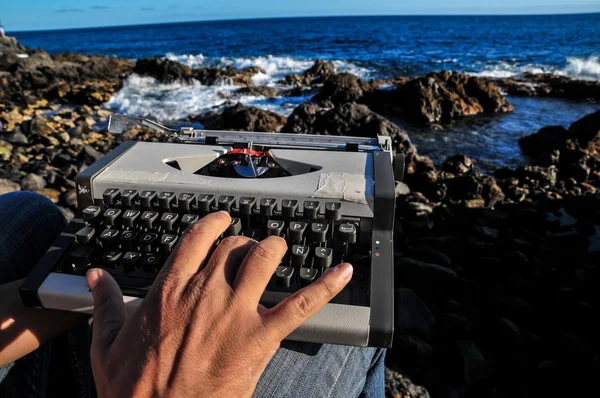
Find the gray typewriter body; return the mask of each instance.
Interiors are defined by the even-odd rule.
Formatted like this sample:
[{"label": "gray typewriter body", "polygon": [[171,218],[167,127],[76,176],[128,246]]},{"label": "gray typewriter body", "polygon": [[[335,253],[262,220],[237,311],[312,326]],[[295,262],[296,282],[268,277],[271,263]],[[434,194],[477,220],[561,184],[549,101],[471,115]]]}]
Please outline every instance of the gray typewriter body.
[{"label": "gray typewriter body", "polygon": [[[318,222],[331,227],[331,238],[322,243],[312,242],[308,234],[300,242],[312,250],[321,246],[332,246],[333,259],[362,261],[354,289],[335,299],[288,337],[292,340],[362,346],[391,347],[393,331],[393,228],[395,197],[390,137],[362,138],[232,132],[214,132],[188,129],[170,143],[125,142],[76,176],[79,211],[98,207],[106,220],[106,212],[114,208],[121,216],[135,208],[142,215],[154,210],[159,218],[167,213],[180,220],[225,208],[244,225],[237,233],[245,233],[254,221],[260,233],[266,222],[279,220],[286,225],[296,222],[308,227]],[[163,246],[113,244],[104,244],[102,230],[115,229],[122,236],[132,231],[137,234],[154,233],[161,240],[161,233],[182,234],[183,226],[164,229],[162,224],[126,226],[113,220],[94,224],[85,214],[75,217],[21,286],[21,295],[26,305],[79,312],[92,313],[92,298],[82,270],[76,266],[73,252],[84,246],[97,246],[118,254],[122,260],[132,252],[166,258],[169,251],[161,252]],[[209,166],[222,167],[220,159],[254,152],[259,147],[283,175],[272,177],[258,175],[258,164],[251,164],[255,177],[230,178],[210,175]],[[133,311],[143,299],[146,290],[137,288],[136,267],[128,269],[119,261],[109,264],[121,286],[128,311]],[[300,279],[301,267],[315,267],[317,276],[326,271],[326,267],[316,267],[316,259],[307,260],[296,270],[297,285],[277,285],[278,280],[264,293],[262,303],[272,306],[303,286],[305,279]],[[144,206],[142,202],[125,201],[125,193],[139,192],[172,193],[171,207],[155,202]],[[354,225],[355,237],[344,243],[334,242],[342,225]],[[192,194],[199,207],[183,205],[176,198]],[[256,199],[249,213],[242,211],[243,198]],[[209,195],[215,200],[202,212],[199,201]],[[94,229],[95,240],[83,240],[80,231]],[[276,201],[271,210],[264,212],[262,198]],[[329,211],[332,202],[338,210],[333,217]],[[308,205],[316,207],[316,212],[307,215]],[[294,209],[282,209],[286,203],[294,203]],[[90,254],[90,266],[99,266]],[[223,206],[220,198],[231,198]],[[109,197],[114,190],[118,196]]]}]

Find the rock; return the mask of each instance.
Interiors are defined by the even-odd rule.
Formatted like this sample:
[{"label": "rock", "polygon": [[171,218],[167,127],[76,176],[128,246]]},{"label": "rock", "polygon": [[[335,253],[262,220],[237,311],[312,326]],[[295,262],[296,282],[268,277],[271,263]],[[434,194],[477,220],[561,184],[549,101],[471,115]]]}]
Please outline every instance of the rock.
[{"label": "rock", "polygon": [[176,81],[180,81],[188,83],[192,81],[192,72],[191,68],[178,62],[158,57],[152,58],[142,58],[138,59],[132,72],[142,76],[150,76],[162,83],[172,83]]},{"label": "rock", "polygon": [[46,118],[42,116],[37,116],[32,119],[27,121],[24,121],[21,127],[26,135],[31,135],[48,136],[54,131],[52,127],[48,122]]},{"label": "rock", "polygon": [[494,83],[510,94],[522,96],[536,96],[575,99],[579,100],[590,99],[600,99],[600,82],[591,80],[579,80],[564,76],[558,76],[550,74],[533,74],[527,73],[516,78],[503,79],[493,79]]},{"label": "rock", "polygon": [[47,197],[49,199],[54,203],[56,204],[59,202],[60,196],[60,192],[54,189],[48,188],[43,188],[45,189],[36,190],[35,192],[42,195]]},{"label": "rock", "polygon": [[40,190],[46,187],[46,182],[44,178],[38,175],[31,173],[29,173],[20,183],[22,190],[31,191],[35,191]]},{"label": "rock", "polygon": [[86,162],[90,164],[95,162],[101,159],[104,155],[93,148],[93,146],[89,145],[85,145],[84,148],[84,153],[86,158]]},{"label": "rock", "polygon": [[535,158],[552,151],[561,148],[569,137],[568,131],[563,126],[549,126],[541,129],[536,133],[519,139],[519,144],[524,153],[529,156]]},{"label": "rock", "polygon": [[435,323],[435,319],[427,306],[412,290],[404,288],[395,289],[395,316],[394,320],[395,324],[395,333],[406,333],[415,335],[425,340],[430,340],[433,336]]},{"label": "rock", "polygon": [[281,132],[286,133],[309,134],[317,134],[322,133],[314,130],[317,118],[323,113],[322,109],[312,102],[305,102],[294,109],[292,113],[288,118],[286,124],[282,129]]},{"label": "rock", "polygon": [[433,355],[434,351],[432,346],[416,336],[409,334],[400,334],[396,333],[395,335],[392,349],[388,351],[386,356],[391,362],[404,369],[410,369],[411,373],[416,374],[429,364]]},{"label": "rock", "polygon": [[449,289],[451,289],[458,279],[456,272],[451,269],[438,265],[424,262],[405,257],[397,264],[396,271],[398,278],[399,286],[401,286],[413,289],[419,293],[432,294],[441,294]]},{"label": "rock", "polygon": [[581,148],[585,150],[592,150],[596,152],[600,151],[600,110],[597,111],[582,118],[571,124],[568,131],[569,135],[578,142]]},{"label": "rock", "polygon": [[466,340],[459,340],[457,344],[462,360],[463,373],[464,379],[468,386],[472,387],[489,376],[489,367],[487,361],[477,346],[472,341]]},{"label": "rock", "polygon": [[431,73],[425,76],[416,77],[401,84],[394,90],[375,90],[371,92],[362,100],[375,110],[384,114],[393,114],[418,123],[427,123],[446,122],[466,116],[478,114],[484,112],[511,112],[513,108],[495,85],[489,80],[461,73],[444,71]]},{"label": "rock", "polygon": [[20,145],[27,145],[29,142],[26,136],[20,131],[15,131],[7,137],[7,141],[11,143],[11,144]]},{"label": "rock", "polygon": [[238,95],[261,96],[270,97],[274,97],[278,96],[278,90],[272,87],[266,86],[246,86],[248,87],[243,87],[237,90],[236,93]]},{"label": "rock", "polygon": [[20,191],[21,188],[20,188],[19,184],[9,180],[0,178],[0,194],[2,194],[16,191]]},{"label": "rock", "polygon": [[335,68],[332,62],[318,59],[308,70],[304,71],[302,75],[292,74],[287,75],[280,83],[288,85],[299,86],[307,86],[321,84],[336,73]]},{"label": "rock", "polygon": [[60,202],[70,207],[71,208],[76,208],[77,206],[77,195],[75,190],[73,189],[69,189],[71,190],[66,191],[62,194],[60,198]]},{"label": "rock", "polygon": [[385,396],[391,398],[431,398],[428,392],[424,387],[414,384],[407,376],[402,373],[391,370],[386,367],[385,370]]},{"label": "rock", "polygon": [[465,155],[459,154],[460,155],[455,155],[446,159],[442,165],[442,170],[450,173],[459,175],[466,174],[474,169],[473,161]]},{"label": "rock", "polygon": [[242,130],[249,131],[270,132],[279,131],[286,122],[286,118],[273,112],[253,107],[250,107],[240,104],[227,108],[221,113],[202,116],[197,120],[204,124],[205,128],[215,130]]},{"label": "rock", "polygon": [[357,101],[359,99],[363,96],[363,91],[364,83],[357,77],[349,73],[340,73],[342,74],[333,75],[328,78],[319,92],[313,99],[317,103],[328,106],[330,104],[335,106]]},{"label": "rock", "polygon": [[10,143],[0,140],[0,161],[9,161],[12,155],[13,146]]},{"label": "rock", "polygon": [[396,195],[396,197],[400,196],[407,195],[410,193],[410,189],[408,186],[408,185],[401,181],[396,181],[395,191]]}]

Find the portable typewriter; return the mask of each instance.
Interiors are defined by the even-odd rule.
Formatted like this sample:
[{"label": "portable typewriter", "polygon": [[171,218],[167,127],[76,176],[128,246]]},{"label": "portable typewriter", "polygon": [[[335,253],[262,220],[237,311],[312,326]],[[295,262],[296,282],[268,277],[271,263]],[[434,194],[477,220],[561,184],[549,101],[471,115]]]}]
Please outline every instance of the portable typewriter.
[{"label": "portable typewriter", "polygon": [[[20,292],[25,305],[88,313],[92,313],[92,298],[84,275],[90,267],[101,267],[115,277],[123,292],[127,311],[135,309],[151,286],[157,273],[187,227],[208,213],[224,209],[231,213],[232,221],[224,235],[244,235],[260,240],[269,235],[278,235],[287,239],[289,250],[263,295],[261,303],[271,307],[326,273],[329,267],[344,261],[354,264],[354,274],[349,285],[318,313],[298,328],[289,338],[293,340],[361,346],[391,347],[393,331],[393,226],[395,203],[395,182],[390,137],[371,138],[198,130],[186,127],[176,131],[149,120],[113,114],[109,122],[109,132],[121,134],[131,122],[159,130],[170,138],[167,143],[125,142],[76,176],[79,213],[69,224],[21,286]],[[396,159],[396,169],[402,169],[401,157]]]}]

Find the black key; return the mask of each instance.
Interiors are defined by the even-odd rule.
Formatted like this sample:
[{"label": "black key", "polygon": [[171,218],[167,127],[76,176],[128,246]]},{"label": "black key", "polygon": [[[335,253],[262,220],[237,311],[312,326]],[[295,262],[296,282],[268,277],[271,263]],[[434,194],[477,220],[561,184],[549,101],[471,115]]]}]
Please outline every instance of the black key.
[{"label": "black key", "polygon": [[303,211],[304,217],[312,219],[316,219],[317,217],[320,204],[318,201],[305,201],[303,204]]},{"label": "black key", "polygon": [[123,231],[120,238],[120,242],[123,248],[134,248],[137,244],[137,240],[136,238],[138,237],[139,233],[138,231],[126,230],[127,231]]},{"label": "black key", "polygon": [[199,210],[206,213],[210,212],[210,208],[212,204],[214,201],[214,195],[200,194],[202,195],[198,195],[198,200],[197,198],[198,206]]},{"label": "black key", "polygon": [[243,215],[251,215],[256,203],[256,199],[253,197],[241,197],[239,200],[239,204],[240,214]]},{"label": "black key", "polygon": [[176,228],[174,228],[174,224],[177,220],[179,216],[177,213],[165,213],[161,216],[160,221],[160,225],[164,231],[172,231]]},{"label": "black key", "polygon": [[267,236],[271,236],[272,235],[277,236],[281,236],[281,233],[284,227],[284,221],[278,220],[269,220],[267,223]]},{"label": "black key", "polygon": [[231,219],[231,222],[224,234],[224,236],[237,236],[241,232],[242,224],[240,219],[235,217]]},{"label": "black key", "polygon": [[356,225],[351,223],[342,223],[344,224],[340,224],[338,231],[339,231],[339,236],[341,241],[344,242],[352,244],[356,242],[357,234],[357,232]]},{"label": "black key", "polygon": [[131,272],[135,271],[140,260],[142,256],[143,255],[139,252],[126,252],[122,259],[122,261],[123,267],[126,272]]},{"label": "black key", "polygon": [[339,220],[341,217],[341,213],[340,211],[341,207],[341,203],[337,202],[329,202],[325,203],[325,215],[327,219],[334,220]]},{"label": "black key", "polygon": [[218,202],[218,206],[219,210],[224,210],[228,212],[231,212],[231,208],[235,206],[235,196],[230,196],[224,195],[219,197]]},{"label": "black key", "polygon": [[109,226],[113,226],[117,225],[117,219],[121,213],[121,209],[112,208],[108,208],[104,213],[103,218],[104,216],[104,222]]},{"label": "black key", "polygon": [[71,252],[70,257],[71,262],[74,267],[85,267],[91,265],[91,259],[94,249],[92,246],[78,246]]},{"label": "black key", "polygon": [[327,239],[327,234],[329,226],[328,224],[322,223],[312,223],[311,226],[311,234],[312,242],[318,243],[325,242]]},{"label": "black key", "polygon": [[101,212],[101,210],[100,206],[94,205],[90,205],[85,208],[82,212],[82,216],[84,220],[85,221],[89,222],[93,221],[98,217]]},{"label": "black key", "polygon": [[134,190],[131,189],[127,190],[123,190],[121,194],[121,201],[124,207],[129,207],[133,206],[135,201],[136,201],[138,194],[137,190]]},{"label": "black key", "polygon": [[116,245],[118,236],[120,232],[119,230],[113,229],[105,229],[100,235],[100,242],[101,240],[103,246],[106,247],[113,247]]},{"label": "black key", "polygon": [[147,191],[142,191],[139,193],[140,203],[141,201],[141,206],[145,208],[151,208],[152,204],[156,197],[156,191],[152,191],[146,190]]},{"label": "black key", "polygon": [[310,247],[306,245],[292,245],[291,257],[292,265],[297,266],[303,266],[305,263],[307,258],[310,251]]},{"label": "black key", "polygon": [[298,201],[296,200],[292,200],[286,199],[282,201],[282,215],[285,217],[290,218],[295,217],[296,210],[298,206]]},{"label": "black key", "polygon": [[288,236],[291,241],[295,242],[299,242],[303,240],[303,235],[306,229],[307,225],[307,223],[303,222],[297,222],[293,221],[289,223],[288,232]]},{"label": "black key", "polygon": [[173,192],[160,192],[157,197],[158,197],[159,207],[163,209],[170,209],[173,201],[175,198],[175,193]]},{"label": "black key", "polygon": [[198,219],[199,221],[199,216],[195,214],[184,214],[181,219],[181,225],[183,230],[185,230],[190,226],[196,222]]},{"label": "black key", "polygon": [[173,234],[163,234],[160,239],[159,248],[161,252],[166,253],[170,253],[172,250],[176,242],[177,242],[178,236]]},{"label": "black key", "polygon": [[196,204],[196,198],[194,194],[190,193],[181,193],[178,197],[178,205],[180,210],[185,211],[189,211],[192,206]]},{"label": "black key", "polygon": [[305,286],[308,285],[317,279],[318,274],[318,270],[315,268],[301,267],[299,273],[300,279],[300,283]]},{"label": "black key", "polygon": [[154,225],[154,223],[158,217],[159,213],[156,211],[146,211],[142,213],[140,220],[141,223],[144,228],[152,229]]},{"label": "black key", "polygon": [[149,253],[148,253],[144,255],[142,260],[142,264],[146,270],[146,271],[150,272],[154,272],[156,270],[160,267],[161,256],[155,254]]},{"label": "black key", "polygon": [[257,241],[259,241],[263,239],[264,235],[262,229],[250,228],[244,232],[244,236],[248,237]]},{"label": "black key", "polygon": [[260,201],[260,211],[261,215],[266,216],[272,216],[276,206],[276,199],[272,198],[262,198]]},{"label": "black key", "polygon": [[91,241],[95,233],[95,232],[94,228],[87,226],[80,230],[75,234],[77,242],[81,245],[82,245]]},{"label": "black key", "polygon": [[322,267],[327,268],[331,266],[333,257],[333,252],[331,248],[320,247],[315,247],[314,263],[315,267]]},{"label": "black key", "polygon": [[143,251],[153,251],[152,245],[158,238],[158,234],[154,233],[144,233],[140,235],[139,242],[140,246]]},{"label": "black key", "polygon": [[119,189],[114,188],[110,188],[105,190],[103,194],[103,198],[105,205],[109,206],[115,204],[117,200],[118,200],[120,196],[120,192]]},{"label": "black key", "polygon": [[291,281],[294,274],[294,268],[291,266],[278,266],[276,270],[275,275],[276,284],[282,286],[286,287],[290,287]]},{"label": "black key", "polygon": [[125,210],[123,213],[121,220],[122,221],[122,225],[126,227],[134,227],[141,213],[139,210]]},{"label": "black key", "polygon": [[102,256],[102,260],[105,264],[113,266],[117,265],[122,255],[122,252],[118,250],[107,250]]},{"label": "black key", "polygon": [[91,265],[91,259],[95,249],[91,246],[78,246],[72,251],[69,259],[72,272],[77,275],[85,275],[87,271]]}]

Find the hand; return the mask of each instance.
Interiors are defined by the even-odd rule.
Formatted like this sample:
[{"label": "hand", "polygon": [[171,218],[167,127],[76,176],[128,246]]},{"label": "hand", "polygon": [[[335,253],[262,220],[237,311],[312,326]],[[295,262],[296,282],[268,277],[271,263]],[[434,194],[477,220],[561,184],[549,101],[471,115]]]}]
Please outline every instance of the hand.
[{"label": "hand", "polygon": [[93,340],[91,350],[92,368],[99,397],[165,396],[232,397],[248,397],[252,395],[261,374],[285,337],[314,314],[343,288],[352,276],[351,264],[341,264],[316,281],[269,310],[259,304],[259,299],[288,248],[281,237],[269,237],[259,243],[245,237],[228,237],[219,244],[208,261],[203,265],[214,242],[228,227],[231,217],[224,211],[207,216],[191,227],[159,274],[150,292],[131,318],[126,320],[121,291],[110,275],[99,270],[89,270],[87,277],[94,299]]}]

